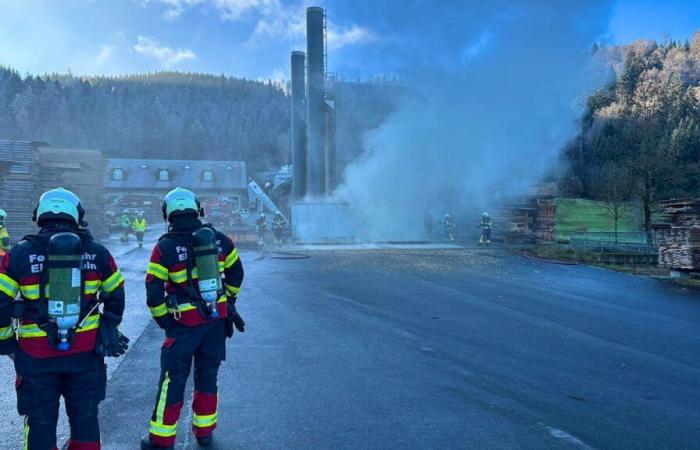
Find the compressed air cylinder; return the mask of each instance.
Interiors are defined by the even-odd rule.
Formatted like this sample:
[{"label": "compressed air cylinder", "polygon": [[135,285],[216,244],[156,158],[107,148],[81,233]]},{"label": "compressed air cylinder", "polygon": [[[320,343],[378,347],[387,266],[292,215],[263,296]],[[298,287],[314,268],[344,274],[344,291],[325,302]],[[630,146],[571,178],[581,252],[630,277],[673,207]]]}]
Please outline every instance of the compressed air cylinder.
[{"label": "compressed air cylinder", "polygon": [[64,351],[69,350],[68,334],[69,330],[78,324],[80,313],[81,291],[81,267],[82,245],[80,239],[76,234],[68,232],[54,234],[49,241],[48,260],[48,313],[49,319],[57,324],[59,341],[57,349]]},{"label": "compressed air cylinder", "polygon": [[211,313],[211,318],[215,318],[219,317],[217,306],[218,299],[222,292],[222,282],[219,270],[218,250],[216,242],[216,236],[213,230],[204,226],[193,233],[193,247],[198,277],[199,292]]}]

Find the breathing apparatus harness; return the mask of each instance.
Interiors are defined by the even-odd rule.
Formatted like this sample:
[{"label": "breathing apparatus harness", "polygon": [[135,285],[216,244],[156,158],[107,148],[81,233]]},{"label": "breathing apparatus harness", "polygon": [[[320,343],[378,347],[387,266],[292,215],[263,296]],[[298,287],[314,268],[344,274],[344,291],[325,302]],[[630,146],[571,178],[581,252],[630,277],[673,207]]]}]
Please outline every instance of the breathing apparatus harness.
[{"label": "breathing apparatus harness", "polygon": [[[172,239],[179,243],[183,243],[187,250],[186,268],[187,280],[187,286],[183,287],[178,283],[172,283],[178,292],[166,296],[166,306],[173,311],[173,316],[176,321],[181,319],[180,305],[191,304],[195,306],[203,319],[216,319],[220,317],[217,308],[218,299],[224,294],[223,285],[218,267],[218,251],[214,229],[210,224],[206,224],[193,231],[170,231],[162,236],[159,240]],[[193,272],[196,268],[198,274],[197,278],[199,290],[195,288]]]}]

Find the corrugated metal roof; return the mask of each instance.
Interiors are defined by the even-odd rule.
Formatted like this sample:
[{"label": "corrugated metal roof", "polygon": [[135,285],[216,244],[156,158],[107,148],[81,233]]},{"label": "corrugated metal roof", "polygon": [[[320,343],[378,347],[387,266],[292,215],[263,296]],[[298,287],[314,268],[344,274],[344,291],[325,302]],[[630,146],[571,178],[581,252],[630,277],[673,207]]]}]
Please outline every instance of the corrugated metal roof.
[{"label": "corrugated metal roof", "polygon": [[[106,164],[105,183],[105,189],[132,189],[167,190],[178,186],[200,191],[221,191],[247,189],[246,163],[242,161],[189,160],[116,159],[108,159]],[[122,169],[124,176],[122,180],[114,180],[114,169]],[[158,176],[161,170],[168,170],[168,181],[159,181]],[[211,170],[213,174],[213,181],[205,181],[204,173]]]}]

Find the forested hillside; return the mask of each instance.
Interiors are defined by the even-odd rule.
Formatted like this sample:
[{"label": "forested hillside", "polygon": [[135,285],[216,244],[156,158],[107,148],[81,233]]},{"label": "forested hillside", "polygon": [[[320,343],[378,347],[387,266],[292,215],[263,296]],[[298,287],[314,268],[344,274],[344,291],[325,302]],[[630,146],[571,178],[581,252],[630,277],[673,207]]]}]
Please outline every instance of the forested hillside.
[{"label": "forested hillside", "polygon": [[640,41],[628,46],[599,49],[613,64],[615,73],[611,83],[588,98],[588,113],[582,122],[582,134],[566,149],[565,156],[571,171],[565,185],[571,194],[603,199],[610,202],[636,201],[641,205],[646,227],[650,226],[653,202],[664,197],[700,196],[700,31],[689,43]]},{"label": "forested hillside", "polygon": [[285,163],[287,158],[290,101],[280,86],[269,83],[213,75],[167,72],[133,76],[79,78],[71,75],[23,76],[8,68],[0,68],[0,138],[42,140],[56,147],[95,148],[115,157],[132,157],[214,159],[240,159],[248,161],[251,168],[266,168]]}]

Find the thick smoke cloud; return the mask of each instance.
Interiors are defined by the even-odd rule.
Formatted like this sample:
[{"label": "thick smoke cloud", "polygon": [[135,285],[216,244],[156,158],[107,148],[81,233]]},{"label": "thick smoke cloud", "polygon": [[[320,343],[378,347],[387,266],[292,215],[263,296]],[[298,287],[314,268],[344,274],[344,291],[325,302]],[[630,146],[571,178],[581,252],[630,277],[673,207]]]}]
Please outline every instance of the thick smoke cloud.
[{"label": "thick smoke cloud", "polygon": [[[562,147],[575,133],[586,95],[605,79],[591,63],[592,46],[605,35],[612,5],[606,1],[559,1],[431,2],[414,0],[398,2],[353,2],[353,10],[343,11],[356,22],[371,26],[382,38],[374,48],[355,55],[342,54],[343,61],[364,62],[363,70],[397,73],[408,82],[413,93],[390,120],[367,137],[367,154],[348,168],[336,197],[350,203],[358,217],[366,225],[367,239],[419,239],[423,237],[423,214],[493,206],[493,194],[533,184],[555,160]],[[329,4],[329,14],[339,14]]]}]

